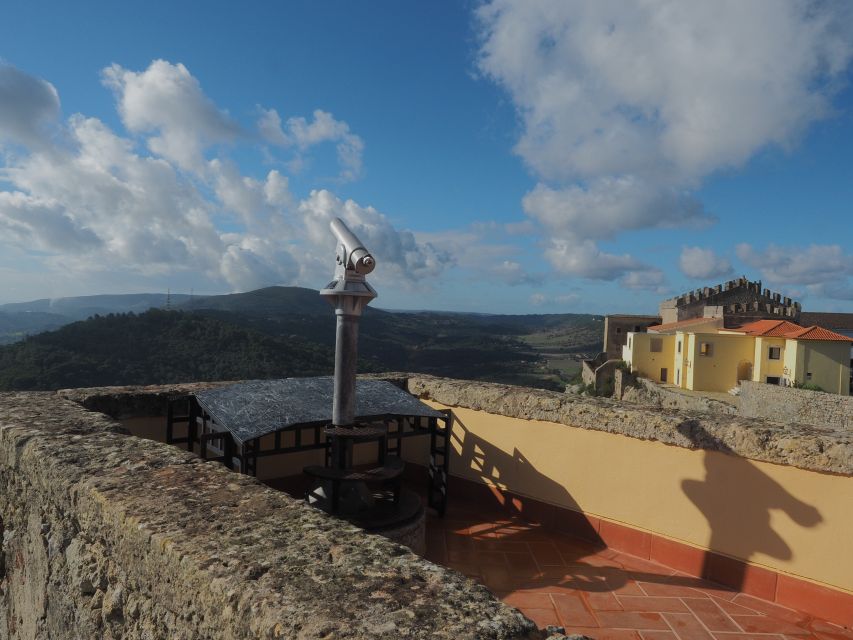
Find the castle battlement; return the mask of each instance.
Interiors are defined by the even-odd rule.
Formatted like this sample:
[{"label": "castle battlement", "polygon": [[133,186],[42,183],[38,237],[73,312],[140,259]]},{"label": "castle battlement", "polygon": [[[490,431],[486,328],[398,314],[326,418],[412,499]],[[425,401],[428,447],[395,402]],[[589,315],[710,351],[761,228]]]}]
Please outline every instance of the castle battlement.
[{"label": "castle battlement", "polygon": [[745,276],[710,287],[700,288],[663,301],[660,305],[660,313],[663,324],[701,317],[724,317],[726,327],[761,319],[783,318],[795,322],[799,320],[802,305],[789,297],[762,287],[762,281],[750,281]]}]

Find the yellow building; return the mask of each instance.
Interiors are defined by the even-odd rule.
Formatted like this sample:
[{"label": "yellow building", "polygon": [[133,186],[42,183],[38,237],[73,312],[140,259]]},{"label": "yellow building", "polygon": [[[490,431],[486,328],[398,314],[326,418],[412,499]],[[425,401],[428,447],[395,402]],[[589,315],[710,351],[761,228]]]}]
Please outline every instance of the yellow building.
[{"label": "yellow building", "polygon": [[697,318],[688,320],[648,327],[647,333],[629,333],[622,355],[633,372],[661,383],[671,384],[685,389],[703,391],[728,391],[744,380],[789,386],[813,385],[825,391],[845,395],[850,395],[850,345],[853,339],[817,326],[805,327],[783,320],[759,320],[737,328],[725,329],[721,318]]}]

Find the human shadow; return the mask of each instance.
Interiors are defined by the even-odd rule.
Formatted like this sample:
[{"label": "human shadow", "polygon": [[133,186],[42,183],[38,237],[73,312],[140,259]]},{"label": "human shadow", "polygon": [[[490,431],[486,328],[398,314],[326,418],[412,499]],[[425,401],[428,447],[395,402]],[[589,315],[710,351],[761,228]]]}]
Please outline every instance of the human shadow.
[{"label": "human shadow", "polygon": [[780,511],[801,527],[813,527],[822,522],[822,516],[816,508],[798,499],[747,459],[739,455],[718,438],[709,433],[696,421],[687,421],[676,427],[695,447],[703,449],[705,476],[703,480],[685,479],[680,484],[685,494],[704,516],[710,529],[710,536],[703,562],[702,576],[738,590],[743,587],[749,559],[758,553],[782,560],[793,559],[793,551],[784,539],[771,525],[771,515],[774,510]]},{"label": "human shadow", "polygon": [[[565,486],[539,471],[517,447],[507,452],[471,432],[455,415],[452,471],[468,477],[451,488],[446,521],[434,520],[431,526],[443,529],[445,548],[435,559],[476,578],[497,593],[558,587],[589,592],[604,592],[631,589],[636,582],[653,583],[660,594],[696,595],[696,589],[706,592],[741,590],[746,565],[715,552],[724,551],[744,560],[759,552],[781,559],[791,558],[792,550],[770,524],[770,510],[780,509],[801,526],[815,526],[822,518],[815,508],[797,499],[750,462],[738,456],[694,422],[685,422],[679,429],[697,448],[714,449],[703,454],[706,473],[704,480],[683,480],[680,487],[708,520],[711,536],[699,575],[681,573],[657,563],[607,548],[595,527]],[[554,507],[521,494],[520,489],[547,499]],[[470,493],[473,481],[480,483],[474,496],[459,490],[463,484]],[[536,556],[532,561],[525,556],[525,551]],[[496,562],[505,570],[494,570]]]}]

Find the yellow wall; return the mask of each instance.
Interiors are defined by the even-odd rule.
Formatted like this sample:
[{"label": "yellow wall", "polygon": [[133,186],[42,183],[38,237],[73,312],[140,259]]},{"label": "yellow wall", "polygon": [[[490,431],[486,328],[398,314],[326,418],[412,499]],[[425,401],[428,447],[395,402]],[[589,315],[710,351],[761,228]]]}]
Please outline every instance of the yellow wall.
[{"label": "yellow wall", "polygon": [[[752,380],[758,382],[766,382],[767,377],[783,377],[785,364],[786,339],[773,337],[756,337],[755,341],[753,375]],[[769,359],[769,351],[770,347],[780,347],[780,357],[777,361]]]},{"label": "yellow wall", "polygon": [[[540,501],[580,511],[723,554],[852,592],[853,588],[853,478],[747,460],[717,452],[693,450],[547,422],[524,420],[454,407],[452,474],[482,483],[498,485]],[[409,447],[404,457],[426,465],[426,449]],[[431,402],[435,408],[448,408]]]},{"label": "yellow wall", "polygon": [[[630,333],[631,342],[630,353],[628,362],[632,371],[642,376],[661,383],[661,368],[667,368],[667,383],[674,383],[675,370],[674,363],[675,336],[663,334]],[[652,340],[661,340],[661,352],[650,352],[650,345]]]},{"label": "yellow wall", "polygon": [[[682,388],[687,388],[686,364],[689,347],[689,335],[682,332],[676,333],[674,360],[675,375],[672,382],[673,384]],[[679,341],[681,344],[681,349],[680,354],[678,347]]]},{"label": "yellow wall", "polygon": [[784,358],[784,364],[783,374],[787,383],[793,383],[794,381],[802,379],[803,375],[804,349],[804,341],[802,343],[792,339],[787,339]]},{"label": "yellow wall", "polygon": [[[849,388],[850,370],[849,366],[850,354],[850,343],[839,341],[831,341],[797,340],[798,345],[802,345],[802,364],[798,363],[798,372],[800,377],[796,378],[796,382],[817,384],[825,391],[849,396]],[[808,376],[809,371],[812,375],[809,380]]]},{"label": "yellow wall", "polygon": [[[691,334],[688,368],[692,373],[688,378],[688,389],[708,391],[727,391],[737,385],[738,364],[743,361],[752,361],[754,357],[754,339],[750,336],[742,336],[719,334],[698,334]],[[711,356],[700,356],[700,345],[704,342],[712,343]]]}]

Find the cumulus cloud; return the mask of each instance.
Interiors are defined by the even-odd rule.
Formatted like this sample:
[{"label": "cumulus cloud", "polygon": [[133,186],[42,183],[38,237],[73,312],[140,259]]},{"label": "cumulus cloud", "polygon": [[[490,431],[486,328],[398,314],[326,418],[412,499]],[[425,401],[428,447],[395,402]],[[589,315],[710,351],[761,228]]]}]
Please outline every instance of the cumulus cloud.
[{"label": "cumulus cloud", "polygon": [[641,270],[647,266],[628,254],[619,255],[603,252],[593,240],[585,240],[570,236],[566,238],[555,237],[550,240],[544,251],[544,255],[557,271],[567,274],[589,279],[604,280],[613,280],[623,276],[630,271]]},{"label": "cumulus cloud", "polygon": [[538,185],[524,197],[522,203],[524,211],[550,229],[563,234],[571,234],[584,239],[610,239],[623,231],[647,228],[662,228],[692,224],[696,226],[709,224],[714,220],[704,209],[701,203],[688,194],[673,189],[659,190],[633,177],[605,177],[586,187],[575,185],[560,189],[553,189],[542,184]]},{"label": "cumulus cloud", "polygon": [[362,158],[364,146],[363,140],[357,135],[351,132],[347,123],[337,119],[330,113],[318,109],[314,111],[311,122],[302,117],[291,117],[283,124],[280,116],[275,109],[261,109],[261,115],[258,120],[258,129],[263,139],[270,144],[282,147],[295,147],[299,152],[293,165],[297,167],[302,164],[302,153],[315,146],[327,142],[336,144],[337,157],[341,170],[339,178],[343,181],[351,181],[359,178],[363,170]]},{"label": "cumulus cloud", "polygon": [[[129,132],[142,138],[151,154],[139,153],[135,141],[115,131],[98,119],[77,114],[55,125],[62,128],[61,144],[39,136],[45,117],[55,117],[59,100],[50,84],[15,69],[16,82],[4,86],[4,96],[23,105],[41,104],[43,116],[35,114],[30,119],[3,105],[2,131],[13,133],[24,152],[7,158],[0,175],[6,188],[0,187],[0,246],[38,258],[57,273],[87,277],[95,273],[159,276],[187,272],[198,274],[215,288],[224,283],[232,290],[245,290],[275,284],[305,284],[316,286],[331,274],[334,239],[327,225],[333,216],[342,217],[375,253],[382,268],[376,272],[379,281],[416,285],[420,279],[438,275],[453,262],[445,250],[418,240],[411,232],[397,229],[383,213],[319,189],[301,200],[291,192],[288,177],[274,169],[261,178],[243,175],[238,165],[223,154],[208,160],[204,152],[212,143],[241,141],[241,128],[203,93],[199,83],[183,65],[156,60],[144,71],[135,73],[114,65],[104,72],[105,82],[114,90],[122,121]],[[294,145],[308,145],[328,134],[326,127],[349,131],[322,117],[295,129]]]},{"label": "cumulus cloud", "polygon": [[479,8],[478,16],[483,38],[479,64],[482,71],[506,88],[518,106],[526,127],[516,150],[542,177],[559,180],[628,174],[665,180],[701,177],[721,167],[738,165],[768,143],[786,144],[810,122],[830,111],[831,81],[846,68],[853,52],[849,31],[853,17],[845,2],[806,3],[795,0],[744,3],[737,0],[671,3],[661,0],[631,4],[596,0],[566,3],[561,0],[495,0]]},{"label": "cumulus cloud", "polygon": [[633,4],[596,0],[565,2],[561,0],[491,0],[476,11],[480,40],[478,70],[507,91],[518,110],[524,128],[514,149],[542,181],[524,200],[524,210],[551,231],[549,255],[554,265],[569,274],[605,279],[620,278],[637,262],[632,256],[611,255],[598,249],[597,242],[631,230],[714,221],[692,194],[704,178],[719,170],[739,166],[768,145],[791,147],[809,124],[832,113],[832,99],[853,56],[853,10],[849,3],[784,0],[773,2],[670,2],[659,0]]},{"label": "cumulus cloud", "polygon": [[92,231],[82,226],[55,201],[29,196],[20,192],[0,192],[0,229],[4,230],[3,237],[14,239],[16,244],[41,251],[65,251],[86,252],[100,245],[100,240]]},{"label": "cumulus cloud", "polygon": [[571,293],[552,296],[547,295],[540,292],[535,292],[529,298],[529,303],[533,306],[539,307],[544,306],[554,307],[556,306],[563,307],[572,306],[581,299],[578,293]]},{"label": "cumulus cloud", "polygon": [[696,279],[710,279],[728,276],[732,273],[732,265],[728,260],[718,255],[711,249],[706,249],[699,247],[684,247],[679,258],[679,266],[682,273],[688,277]]},{"label": "cumulus cloud", "polygon": [[619,281],[622,286],[631,289],[652,291],[656,293],[662,293],[667,290],[665,286],[666,280],[665,274],[659,269],[652,267],[648,267],[629,271],[622,276]]},{"label": "cumulus cloud", "polygon": [[804,247],[780,246],[771,243],[763,250],[757,250],[749,244],[743,243],[736,246],[737,257],[743,262],[754,268],[758,268],[764,278],[773,283],[811,285],[843,281],[849,276],[853,276],[853,254],[848,253],[839,245],[820,245],[814,244]]},{"label": "cumulus cloud", "polygon": [[242,133],[239,125],[220,109],[204,94],[198,81],[183,64],[173,64],[163,60],[155,60],[143,72],[133,72],[114,63],[102,71],[103,83],[114,92],[122,122],[130,132],[140,134],[157,132],[146,140],[152,152],[173,162],[184,169],[199,172],[203,166],[203,152],[209,145],[233,141]]},{"label": "cumulus cloud", "polygon": [[5,140],[27,145],[36,145],[41,143],[46,133],[47,127],[58,118],[60,107],[58,93],[52,84],[41,79],[28,75],[11,65],[0,62],[0,144]]},{"label": "cumulus cloud", "polygon": [[334,217],[340,217],[370,249],[384,270],[376,272],[376,282],[391,281],[403,286],[416,286],[420,281],[435,277],[453,264],[453,257],[448,251],[430,242],[418,242],[412,232],[396,229],[385,216],[372,207],[364,207],[352,200],[342,200],[327,190],[315,190],[296,207],[304,228],[306,239],[322,251],[323,259],[327,264],[330,246],[329,224]]}]

